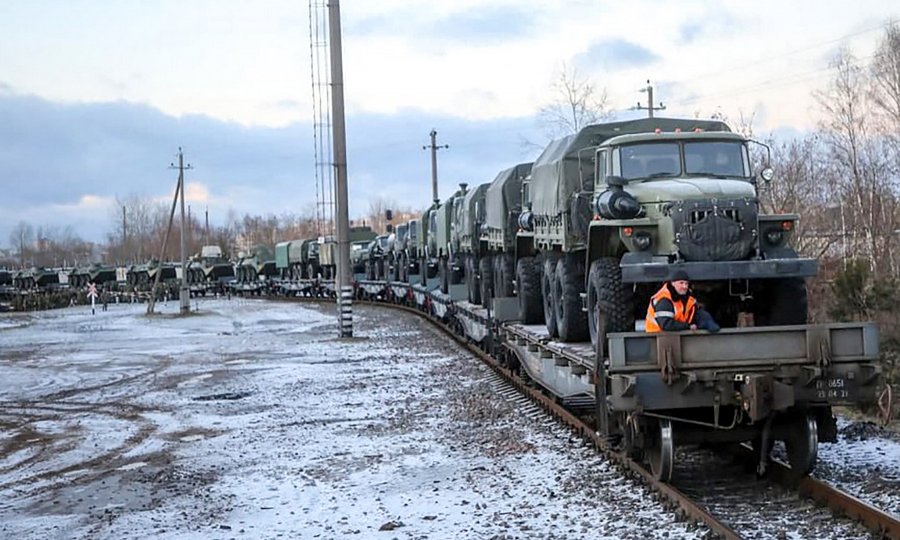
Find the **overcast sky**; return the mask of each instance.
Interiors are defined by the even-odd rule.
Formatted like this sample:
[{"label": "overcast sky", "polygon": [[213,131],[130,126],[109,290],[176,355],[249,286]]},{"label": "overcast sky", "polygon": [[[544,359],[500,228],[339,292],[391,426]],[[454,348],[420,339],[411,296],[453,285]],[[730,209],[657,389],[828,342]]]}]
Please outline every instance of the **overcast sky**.
[{"label": "overcast sky", "polygon": [[[636,116],[627,108],[647,97],[637,91],[651,78],[668,116],[754,115],[756,132],[797,133],[814,127],[819,114],[811,93],[829,80],[828,63],[839,46],[846,45],[867,64],[887,22],[897,19],[900,8],[888,1],[593,1],[344,0],[342,10],[351,218],[366,213],[370,199],[381,196],[413,208],[425,207],[431,198],[428,132],[434,127],[450,148],[439,153],[440,191],[446,197],[460,180],[476,184],[490,181],[500,169],[535,158],[540,150],[522,145],[523,140],[542,141],[535,112],[552,98],[551,86],[564,62],[605,88],[618,120]],[[162,0],[152,1],[72,0],[1,0],[0,19],[0,246],[8,244],[9,231],[22,219],[36,225],[73,226],[84,239],[99,240],[112,228],[114,197],[139,194],[169,199],[177,176],[168,167],[180,145],[195,168],[187,174],[189,204],[200,212],[209,206],[211,222],[223,223],[230,209],[240,214],[300,212],[315,202],[308,2],[281,0]]]}]

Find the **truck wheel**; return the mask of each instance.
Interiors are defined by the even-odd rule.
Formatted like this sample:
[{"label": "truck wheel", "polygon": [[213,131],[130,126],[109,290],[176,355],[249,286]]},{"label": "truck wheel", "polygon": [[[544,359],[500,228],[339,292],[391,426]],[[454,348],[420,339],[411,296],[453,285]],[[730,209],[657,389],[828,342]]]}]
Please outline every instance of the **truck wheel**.
[{"label": "truck wheel", "polygon": [[504,253],[499,258],[498,264],[501,281],[497,286],[498,296],[509,297],[513,296],[514,292],[515,265],[515,261],[512,254],[508,253]]},{"label": "truck wheel", "polygon": [[554,337],[558,337],[558,330],[555,307],[556,301],[554,297],[554,293],[556,277],[556,266],[559,256],[553,252],[549,252],[544,256],[543,269],[541,283],[541,292],[545,323],[549,336]]},{"label": "truck wheel", "polygon": [[485,256],[479,260],[479,267],[480,281],[479,279],[481,303],[484,308],[488,308],[493,294],[493,285],[492,262],[495,257],[489,256]]},{"label": "truck wheel", "polygon": [[597,339],[597,323],[601,313],[605,316],[605,333],[616,332],[625,332],[634,330],[634,321],[633,292],[631,287],[622,283],[622,274],[618,259],[609,257],[598,259],[591,263],[588,279],[587,301],[588,315],[588,328],[592,344],[596,349]]},{"label": "truck wheel", "polygon": [[481,302],[480,285],[477,275],[477,265],[478,263],[474,255],[466,256],[465,263],[465,282],[467,286],[468,296],[469,303],[478,304]]},{"label": "truck wheel", "polygon": [[533,257],[523,257],[517,262],[516,273],[517,293],[519,309],[518,313],[520,321],[524,324],[538,324],[543,323],[543,316],[541,296],[541,272]]},{"label": "truck wheel", "polygon": [[419,263],[420,275],[421,279],[420,282],[424,287],[427,283],[428,275],[428,268],[426,258],[421,258]]},{"label": "truck wheel", "polygon": [[806,284],[802,278],[784,278],[780,279],[766,280],[762,288],[763,292],[754,312],[754,326],[767,326],[800,325],[807,323],[807,314],[808,304]]},{"label": "truck wheel", "polygon": [[448,294],[449,289],[448,263],[447,259],[441,258],[438,263],[438,272],[440,279],[440,288],[442,293]]},{"label": "truck wheel", "polygon": [[588,339],[586,312],[583,311],[581,295],[584,291],[584,266],[578,254],[568,253],[558,260],[556,268],[556,276],[554,294],[558,334],[561,341],[566,342],[573,342],[584,341]]}]

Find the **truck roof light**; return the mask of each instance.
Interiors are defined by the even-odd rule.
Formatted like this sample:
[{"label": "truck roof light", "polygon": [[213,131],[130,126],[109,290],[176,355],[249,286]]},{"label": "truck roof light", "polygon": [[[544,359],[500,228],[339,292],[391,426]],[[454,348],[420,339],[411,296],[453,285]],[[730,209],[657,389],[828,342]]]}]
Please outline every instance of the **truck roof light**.
[{"label": "truck roof light", "polygon": [[675,129],[675,133],[681,133],[681,128],[676,127]]},{"label": "truck roof light", "polygon": [[781,225],[783,230],[788,231],[792,230],[793,226],[793,221],[783,221]]},{"label": "truck roof light", "polygon": [[623,227],[623,232],[624,236],[629,237],[631,237],[633,233],[633,228],[631,227],[625,227],[624,229]]},{"label": "truck roof light", "polygon": [[693,130],[695,133],[699,133],[703,131],[701,128],[698,127]]},{"label": "truck roof light", "polygon": [[659,128],[657,128],[653,131],[657,134],[659,134],[663,131]]}]

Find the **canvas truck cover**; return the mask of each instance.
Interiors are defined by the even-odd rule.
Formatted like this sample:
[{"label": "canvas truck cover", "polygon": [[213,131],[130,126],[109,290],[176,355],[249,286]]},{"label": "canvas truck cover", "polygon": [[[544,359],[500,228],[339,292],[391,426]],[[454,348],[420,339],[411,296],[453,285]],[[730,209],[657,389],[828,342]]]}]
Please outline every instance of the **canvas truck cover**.
[{"label": "canvas truck cover", "polygon": [[467,192],[461,204],[458,216],[459,217],[458,226],[460,227],[459,236],[462,251],[470,251],[474,249],[474,245],[481,234],[476,228],[478,225],[478,216],[476,214],[476,204],[480,201],[484,201],[487,190],[490,184],[484,183]]},{"label": "canvas truck cover", "polygon": [[651,133],[658,129],[664,132],[672,132],[678,129],[682,131],[692,131],[697,128],[707,131],[731,131],[723,122],[691,119],[647,118],[635,120],[592,125],[585,127],[577,133],[551,142],[534,163],[532,168],[530,190],[533,211],[537,215],[555,216],[567,211],[573,194],[585,189],[592,189],[594,172],[592,149],[610,138],[620,135],[638,133]]},{"label": "canvas truck cover", "polygon": [[275,247],[276,268],[287,268],[289,265],[289,249],[291,241],[278,242]]},{"label": "canvas truck cover", "polygon": [[[532,162],[520,164],[500,172],[490,185],[486,194],[486,224],[490,227],[496,229],[505,229],[509,227],[510,221],[509,213],[517,208],[521,208],[521,192],[523,180],[530,174],[532,167]],[[515,215],[512,222],[514,225],[519,216]],[[506,232],[514,232],[516,226],[513,226],[513,231]]]},{"label": "canvas truck cover", "polygon": [[374,239],[378,235],[368,226],[354,226],[349,228],[349,242],[354,242]]}]

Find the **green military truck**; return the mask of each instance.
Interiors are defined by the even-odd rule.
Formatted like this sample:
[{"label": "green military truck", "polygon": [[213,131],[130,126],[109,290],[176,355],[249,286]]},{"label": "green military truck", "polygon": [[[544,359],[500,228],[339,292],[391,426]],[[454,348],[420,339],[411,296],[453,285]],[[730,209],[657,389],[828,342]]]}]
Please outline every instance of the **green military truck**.
[{"label": "green military truck", "polygon": [[318,252],[319,248],[317,238],[309,238],[286,241],[277,243],[275,255],[277,273],[284,279],[310,279],[318,276]]},{"label": "green military truck", "polygon": [[456,217],[455,205],[465,197],[467,184],[461,182],[460,189],[438,206],[432,214],[429,232],[433,234],[435,253],[434,257],[437,263],[438,273],[440,277],[440,289],[445,294],[449,292],[449,285],[455,285],[461,283],[463,275],[461,259],[458,255],[458,246],[453,245],[452,225]]},{"label": "green military truck", "polygon": [[[487,188],[484,202],[486,215],[480,234],[483,254],[480,262],[481,290],[482,303],[487,307],[491,294],[495,297],[511,297],[514,293],[514,282],[527,287],[528,283],[516,275],[516,242],[519,229],[518,220],[523,211],[523,192],[527,185],[523,184],[530,175],[532,162],[520,164],[500,172]],[[543,322],[537,318],[542,314],[539,303],[530,309],[523,307],[520,300],[519,319],[526,324]],[[524,269],[534,263],[532,258],[524,257],[518,263]],[[527,233],[523,233],[520,240],[524,241]],[[533,296],[523,295],[522,298],[532,298]]]},{"label": "green military truck", "polygon": [[477,304],[483,302],[487,306],[490,295],[489,291],[487,297],[483,297],[483,291],[490,288],[484,289],[480,266],[483,254],[483,247],[480,241],[481,229],[485,219],[485,199],[489,184],[485,183],[467,191],[462,199],[456,205],[456,218],[451,229],[453,237],[451,245],[455,247],[462,265],[465,282],[467,286],[468,301]]},{"label": "green military truck", "polygon": [[[787,242],[799,216],[760,214],[757,186],[759,179],[752,173],[747,139],[732,132],[723,122],[686,119],[651,118],[588,126],[575,134],[550,144],[534,164],[530,184],[532,211],[527,218],[533,235],[530,245],[522,242],[518,256],[538,257],[541,262],[541,294],[548,333],[565,341],[583,341],[589,334],[595,344],[597,320],[604,320],[602,332],[634,331],[636,320],[642,320],[651,294],[677,270],[685,270],[693,281],[694,292],[723,326],[736,326],[739,314],[750,314],[756,326],[806,323],[806,291],[804,278],[816,274],[816,261],[799,258]],[[762,175],[765,182],[772,178],[769,168]]]}]

